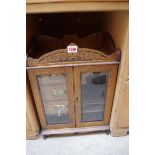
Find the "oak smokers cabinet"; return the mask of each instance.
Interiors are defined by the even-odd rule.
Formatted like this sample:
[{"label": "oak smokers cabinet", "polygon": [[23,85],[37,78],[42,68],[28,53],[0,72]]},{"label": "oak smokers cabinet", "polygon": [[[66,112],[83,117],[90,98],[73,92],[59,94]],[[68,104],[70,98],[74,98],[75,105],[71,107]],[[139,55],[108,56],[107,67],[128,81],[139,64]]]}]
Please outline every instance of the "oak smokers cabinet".
[{"label": "oak smokers cabinet", "polygon": [[108,130],[114,94],[117,75],[118,66],[120,61],[120,52],[114,46],[110,52],[104,50],[106,49],[97,50],[89,48],[82,48],[78,46],[76,53],[68,53],[67,48],[59,49],[48,52],[43,53],[41,56],[31,52],[27,59],[27,71],[30,79],[31,87],[35,102],[39,117],[43,131],[43,135],[53,134],[70,133],[84,132],[104,130]]}]

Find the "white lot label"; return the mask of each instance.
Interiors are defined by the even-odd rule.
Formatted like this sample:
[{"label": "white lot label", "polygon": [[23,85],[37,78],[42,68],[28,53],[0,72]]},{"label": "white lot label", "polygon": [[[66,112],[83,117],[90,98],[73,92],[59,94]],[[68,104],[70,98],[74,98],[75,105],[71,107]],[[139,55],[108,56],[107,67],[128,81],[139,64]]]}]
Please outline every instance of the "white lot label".
[{"label": "white lot label", "polygon": [[67,49],[68,53],[77,53],[77,46],[68,46]]}]

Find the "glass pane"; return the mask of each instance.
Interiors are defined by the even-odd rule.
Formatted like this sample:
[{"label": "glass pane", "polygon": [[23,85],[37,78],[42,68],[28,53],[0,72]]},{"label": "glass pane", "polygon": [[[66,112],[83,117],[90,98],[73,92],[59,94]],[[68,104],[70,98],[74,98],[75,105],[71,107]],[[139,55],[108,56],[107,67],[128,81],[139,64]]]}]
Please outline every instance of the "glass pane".
[{"label": "glass pane", "polygon": [[67,90],[66,79],[66,75],[48,75],[46,76],[38,76],[38,80],[42,97],[42,99],[44,106],[47,122],[49,125],[56,124],[65,124],[69,123],[68,107]]},{"label": "glass pane", "polygon": [[86,122],[101,121],[103,120],[104,112],[104,108],[106,93],[108,76],[108,72],[95,72],[91,73],[82,73],[81,76],[81,82],[82,104],[82,122]]}]

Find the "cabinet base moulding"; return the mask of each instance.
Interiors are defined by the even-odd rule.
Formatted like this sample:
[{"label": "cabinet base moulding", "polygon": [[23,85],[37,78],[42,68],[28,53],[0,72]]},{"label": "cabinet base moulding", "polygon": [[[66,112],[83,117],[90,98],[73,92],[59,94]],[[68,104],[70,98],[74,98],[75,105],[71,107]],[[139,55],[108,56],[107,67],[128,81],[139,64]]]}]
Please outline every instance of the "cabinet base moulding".
[{"label": "cabinet base moulding", "polygon": [[109,129],[109,125],[105,125],[103,126],[98,126],[88,127],[72,128],[59,129],[43,130],[42,132],[42,136],[45,138],[49,136],[56,135],[60,135],[75,134],[86,133],[95,132],[99,132],[99,131],[101,132],[106,131],[104,132],[109,131],[110,127]]},{"label": "cabinet base moulding", "polygon": [[35,131],[28,131],[26,135],[26,139],[29,140],[33,140],[37,139],[39,132],[39,130]]},{"label": "cabinet base moulding", "polygon": [[124,136],[126,136],[128,134],[129,130],[128,128],[119,128],[117,129],[111,129],[111,135],[115,137]]}]

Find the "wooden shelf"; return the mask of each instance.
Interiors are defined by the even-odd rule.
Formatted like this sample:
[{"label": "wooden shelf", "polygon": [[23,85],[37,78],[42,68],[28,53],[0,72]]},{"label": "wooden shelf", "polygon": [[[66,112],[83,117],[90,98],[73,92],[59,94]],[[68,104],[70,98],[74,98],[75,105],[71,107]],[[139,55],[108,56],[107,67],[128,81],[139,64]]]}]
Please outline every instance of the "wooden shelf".
[{"label": "wooden shelf", "polygon": [[83,108],[83,113],[92,113],[103,112],[103,104],[95,104],[93,105],[83,106],[83,107],[82,110]]},{"label": "wooden shelf", "polygon": [[55,82],[51,83],[40,83],[40,86],[46,88],[50,87],[51,85],[53,87],[52,90],[59,89],[63,89],[61,88],[65,89],[66,87],[66,83],[62,81],[60,81],[60,83],[57,82],[53,83]]},{"label": "wooden shelf", "polygon": [[129,3],[127,2],[56,2],[54,3],[27,3],[26,6],[26,12],[29,13],[52,13],[69,12],[93,12],[110,11],[122,11],[129,10]]},{"label": "wooden shelf", "polygon": [[89,2],[93,1],[93,2],[97,1],[95,2],[128,2],[128,0],[26,0],[26,3],[31,3],[29,4],[36,3],[48,3],[53,2],[51,3],[56,2]]}]

